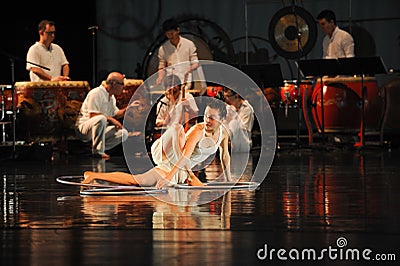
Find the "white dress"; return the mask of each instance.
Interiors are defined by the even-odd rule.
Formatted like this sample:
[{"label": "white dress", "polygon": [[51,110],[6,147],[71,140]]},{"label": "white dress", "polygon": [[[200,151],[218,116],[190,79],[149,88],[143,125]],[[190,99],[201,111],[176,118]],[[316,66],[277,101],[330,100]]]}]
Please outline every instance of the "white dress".
[{"label": "white dress", "polygon": [[[178,130],[176,129],[179,127],[183,129],[181,125],[177,125],[176,127],[172,126],[165,131],[160,138],[155,141],[151,147],[152,158],[157,167],[167,172],[170,172],[179,159],[182,152],[179,146]],[[203,137],[196,146],[190,158],[190,167],[192,168],[205,160],[212,155],[216,153],[222,140],[222,133],[223,127],[220,126],[218,139],[216,143],[212,138],[205,136],[205,127],[203,130]],[[188,177],[187,171],[183,169],[179,169],[169,183],[172,185],[184,183]]]}]

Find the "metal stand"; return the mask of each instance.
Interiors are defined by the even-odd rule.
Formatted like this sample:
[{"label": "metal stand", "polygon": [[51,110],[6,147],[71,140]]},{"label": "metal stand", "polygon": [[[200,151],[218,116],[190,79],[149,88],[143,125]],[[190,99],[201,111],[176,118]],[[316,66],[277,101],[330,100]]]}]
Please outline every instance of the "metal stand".
[{"label": "metal stand", "polygon": [[[337,75],[341,74],[340,66],[339,65],[338,60],[334,59],[312,59],[310,60],[302,60],[298,61],[298,69],[306,76],[313,76],[320,80],[320,86],[321,108],[321,126],[320,124],[322,143],[326,142],[325,141],[325,116],[324,111],[323,88],[323,76],[328,75]],[[312,136],[309,136],[309,139],[312,139]],[[308,131],[310,132],[313,130],[309,129]]]},{"label": "metal stand", "polygon": [[[301,73],[299,68],[298,67],[295,89],[297,89],[298,95],[298,115],[297,120],[296,139],[296,143],[299,147],[300,143],[300,134],[302,119],[302,103],[303,101],[301,93]],[[292,11],[295,18],[295,23],[297,39],[297,51],[299,55],[303,53],[303,49],[301,40],[302,36],[302,32],[300,30],[298,18],[295,7],[294,1],[292,1]],[[301,58],[297,58],[297,62],[299,59]]]},{"label": "metal stand", "polygon": [[341,71],[345,74],[361,75],[361,113],[360,134],[360,138],[359,142],[355,143],[354,147],[361,147],[365,146],[365,101],[366,91],[365,93],[364,79],[365,75],[386,74],[387,70],[383,62],[381,57],[356,57],[352,58],[339,58],[338,61],[341,67]]},{"label": "metal stand", "polygon": [[98,30],[98,26],[92,26],[87,29],[91,31],[92,39],[92,87],[95,87],[97,83],[97,78],[96,59],[96,31]]},{"label": "metal stand", "polygon": [[22,62],[26,64],[27,63],[37,66],[46,70],[50,70],[49,68],[40,65],[29,61],[23,60],[6,52],[2,50],[0,50],[1,54],[2,54],[8,57],[10,61],[11,75],[11,84],[12,104],[12,146],[13,146],[11,158],[16,160],[16,124],[16,111],[15,92],[15,60],[21,61]]}]

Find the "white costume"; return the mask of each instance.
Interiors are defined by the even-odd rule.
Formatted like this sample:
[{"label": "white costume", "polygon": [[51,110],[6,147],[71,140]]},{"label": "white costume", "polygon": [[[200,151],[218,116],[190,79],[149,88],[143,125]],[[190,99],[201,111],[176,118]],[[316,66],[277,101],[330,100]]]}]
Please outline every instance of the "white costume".
[{"label": "white costume", "polygon": [[354,41],[352,36],[347,32],[341,29],[337,26],[332,34],[332,38],[328,36],[330,35],[326,35],[323,40],[323,59],[333,59],[350,57],[354,57]]},{"label": "white costume", "polygon": [[238,111],[232,105],[227,105],[227,112],[226,125],[230,132],[231,144],[231,148],[232,152],[248,152],[252,145],[252,130],[254,122],[254,112],[253,108],[247,100],[244,100]]},{"label": "white costume", "polygon": [[[179,145],[179,137],[176,135],[184,128],[178,124],[170,127],[162,134],[160,138],[155,141],[151,147],[152,157],[155,164],[160,168],[167,172],[169,172],[176,164],[182,154],[181,148]],[[196,146],[190,158],[190,166],[191,170],[195,166],[204,161],[212,155],[216,153],[219,147],[223,137],[223,127],[220,125],[219,132],[219,136],[217,142],[208,137],[205,136],[206,131],[204,126],[203,133],[203,137]],[[186,170],[180,169],[176,173],[172,179],[170,184],[184,183],[189,176]]]},{"label": "white costume", "polygon": [[[128,133],[126,129],[118,129],[113,125],[108,125],[106,116],[114,116],[119,110],[116,104],[116,100],[113,94],[111,98],[107,90],[102,86],[90,90],[83,103],[81,108],[80,115],[76,121],[77,131],[77,136],[81,138],[84,141],[92,141],[92,153],[101,155],[107,150],[111,149],[127,139]],[[90,113],[98,113],[102,114],[90,118]]]},{"label": "white costume", "polygon": [[40,67],[31,64],[28,62],[34,63],[48,68],[51,70],[41,69],[45,72],[51,76],[54,77],[62,75],[62,66],[69,63],[66,57],[62,48],[58,45],[53,43],[49,45],[49,50],[45,45],[40,43],[41,42],[37,42],[29,48],[26,59],[28,63],[27,62],[26,69],[31,72],[29,73],[31,81],[42,81],[42,79],[34,73],[30,71],[32,67]]},{"label": "white costume", "polygon": [[[174,124],[188,121],[182,121],[183,108],[182,110],[183,105],[181,104],[182,100],[182,95],[180,92],[178,100],[173,105],[167,97],[162,98],[157,105],[157,111],[156,124],[161,123],[159,122],[164,122],[169,115],[170,119],[168,125],[173,125]],[[190,115],[189,120],[196,116],[199,110],[197,105],[195,99],[191,93],[185,91],[185,99],[188,101],[190,110],[189,113]]]},{"label": "white costume", "polygon": [[[181,81],[185,81],[184,79],[184,75],[191,63],[198,61],[198,59],[196,47],[192,41],[184,37],[180,36],[180,40],[177,46],[173,45],[169,40],[164,43],[158,50],[158,56],[159,62],[158,69],[160,69],[177,64],[176,67],[169,69],[171,72],[165,74],[168,75],[173,74],[178,76]],[[190,73],[186,81],[189,85],[192,80],[191,73]]]}]

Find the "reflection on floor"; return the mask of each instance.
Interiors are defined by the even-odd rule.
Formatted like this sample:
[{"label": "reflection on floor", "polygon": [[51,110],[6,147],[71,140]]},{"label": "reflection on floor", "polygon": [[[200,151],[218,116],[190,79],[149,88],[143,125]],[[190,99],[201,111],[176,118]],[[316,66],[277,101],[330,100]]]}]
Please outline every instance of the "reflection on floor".
[{"label": "reflection on floor", "polygon": [[[81,196],[79,186],[61,184],[55,181],[56,177],[66,175],[82,175],[84,170],[105,171],[128,171],[123,155],[115,155],[108,161],[93,159],[84,155],[66,155],[56,154],[51,161],[25,160],[1,160],[1,187],[2,265],[70,265],[74,263],[86,265],[123,265],[136,263],[142,265],[180,265],[197,264],[250,265],[281,261],[276,252],[280,248],[287,250],[286,258],[291,250],[315,249],[318,258],[322,249],[330,247],[344,251],[348,248],[363,250],[368,248],[373,252],[368,256],[396,254],[398,259],[398,244],[400,233],[398,208],[400,201],[400,180],[398,176],[400,149],[375,148],[351,149],[334,147],[321,149],[299,148],[295,147],[277,150],[274,155],[272,165],[258,189],[222,191],[214,190],[187,190],[171,189],[167,192],[155,195]],[[247,158],[237,160],[233,166],[238,168],[243,180],[249,181],[258,165],[266,163],[256,150]],[[220,174],[219,165],[214,162],[204,172],[206,180],[212,180]],[[325,263],[336,263],[340,256],[337,250],[338,258],[329,258],[327,253],[319,259]],[[138,172],[147,159],[143,156],[136,156]],[[188,201],[202,203],[187,206],[183,203]],[[298,260],[296,264],[302,262],[307,266],[310,260]],[[294,252],[290,260],[297,260]],[[241,175],[240,164],[245,166]],[[361,264],[365,258],[359,258]]]}]

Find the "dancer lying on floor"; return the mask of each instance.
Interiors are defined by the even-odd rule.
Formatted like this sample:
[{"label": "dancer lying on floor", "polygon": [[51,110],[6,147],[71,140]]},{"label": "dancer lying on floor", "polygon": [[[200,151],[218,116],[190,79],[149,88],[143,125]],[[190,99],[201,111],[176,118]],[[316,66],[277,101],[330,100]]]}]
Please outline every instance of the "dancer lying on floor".
[{"label": "dancer lying on floor", "polygon": [[84,173],[84,179],[83,183],[87,184],[95,180],[101,180],[126,185],[153,186],[160,188],[176,184],[188,183],[190,185],[200,186],[204,184],[194,175],[191,169],[198,164],[205,161],[209,156],[215,154],[219,148],[220,159],[225,181],[231,181],[230,162],[230,155],[228,150],[229,140],[229,134],[222,124],[223,120],[226,115],[226,104],[223,102],[214,98],[209,98],[209,102],[204,112],[204,122],[196,124],[188,130],[185,135],[182,125],[178,124],[171,126],[163,133],[161,137],[154,142],[151,148],[153,159],[156,165],[155,167],[142,174],[133,174],[122,172],[92,172],[88,171]]}]

